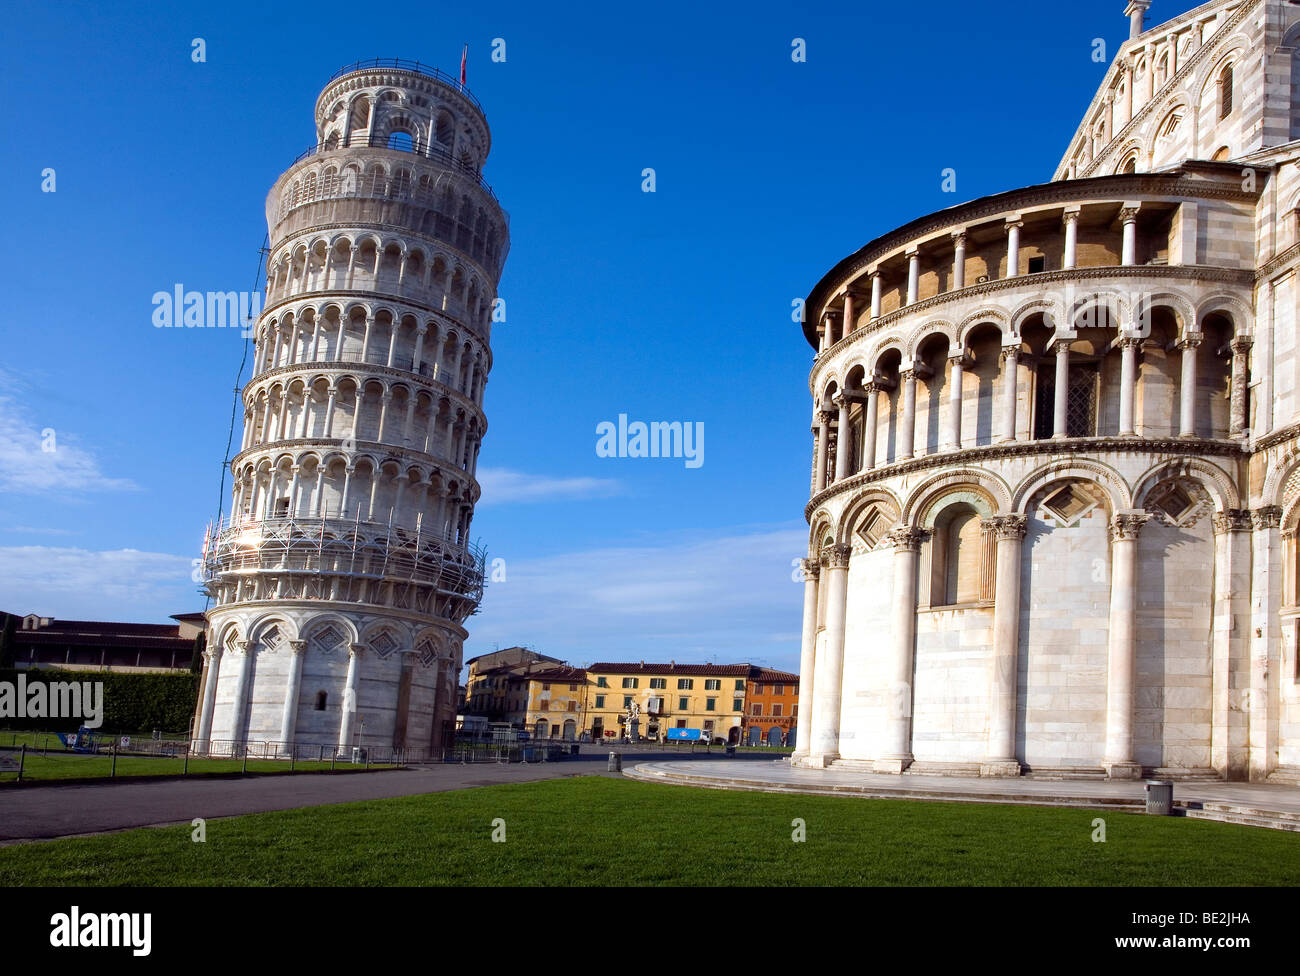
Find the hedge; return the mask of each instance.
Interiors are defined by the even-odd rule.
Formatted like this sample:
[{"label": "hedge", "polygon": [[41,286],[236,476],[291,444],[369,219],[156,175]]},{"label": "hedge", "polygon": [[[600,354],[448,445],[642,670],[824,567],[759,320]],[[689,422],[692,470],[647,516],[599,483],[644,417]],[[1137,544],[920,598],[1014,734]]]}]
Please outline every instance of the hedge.
[{"label": "hedge", "polygon": [[[120,672],[43,669],[18,670],[6,667],[0,670],[0,682],[10,683],[17,691],[17,677],[20,673],[26,676],[27,687],[40,682],[103,682],[103,716],[99,731],[117,733],[145,733],[158,729],[168,732],[183,732],[188,730],[195,710],[200,677],[190,673],[124,673]],[[59,719],[46,717],[25,718],[0,714],[0,728],[18,730],[75,731],[84,721],[78,718]]]}]

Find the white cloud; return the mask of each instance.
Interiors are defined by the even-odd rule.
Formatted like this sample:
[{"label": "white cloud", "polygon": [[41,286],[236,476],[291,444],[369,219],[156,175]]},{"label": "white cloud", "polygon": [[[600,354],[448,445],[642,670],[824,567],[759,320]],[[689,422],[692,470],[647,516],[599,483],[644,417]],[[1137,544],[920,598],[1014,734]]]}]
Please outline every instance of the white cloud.
[{"label": "white cloud", "polygon": [[0,491],[31,494],[79,495],[87,492],[137,490],[137,485],[129,479],[105,477],[94,455],[80,447],[69,433],[56,429],[52,431],[36,423],[25,409],[11,397],[0,395]]},{"label": "white cloud", "polygon": [[477,470],[476,476],[482,489],[482,496],[478,507],[515,502],[528,502],[606,497],[618,493],[620,486],[616,480],[585,477],[559,478],[532,474],[501,468],[484,467]]},{"label": "white cloud", "polygon": [[68,547],[20,546],[0,548],[0,608],[15,613],[35,612],[64,619],[102,619],[146,622],[165,621],[170,614],[201,608],[204,599],[192,578],[192,557],[146,552],[130,549],[97,551]]},{"label": "white cloud", "polygon": [[656,544],[615,547],[517,561],[498,551],[489,554],[505,559],[506,580],[488,585],[482,612],[465,623],[470,632],[466,657],[491,650],[494,642],[504,646],[524,644],[572,662],[650,659],[697,663],[712,659],[720,663],[751,661],[797,671],[803,586],[792,579],[792,561],[806,553],[807,535],[803,527],[763,527],[755,530],[672,538]]}]

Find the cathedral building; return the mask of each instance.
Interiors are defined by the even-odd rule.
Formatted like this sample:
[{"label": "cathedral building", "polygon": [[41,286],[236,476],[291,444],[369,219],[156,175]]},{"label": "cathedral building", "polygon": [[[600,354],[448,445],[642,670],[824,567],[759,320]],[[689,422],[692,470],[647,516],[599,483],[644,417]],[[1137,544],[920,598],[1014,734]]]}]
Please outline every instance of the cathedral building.
[{"label": "cathedral building", "polygon": [[474,473],[487,422],[481,405],[492,356],[489,343],[494,298],[508,247],[508,219],[481,173],[491,142],[483,110],[461,82],[417,62],[377,59],[344,68],[328,82],[315,105],[316,143],[282,174],[267,197],[268,252],[266,305],[255,325],[252,378],[243,390],[243,441],[232,463],[231,515],[210,533],[203,560],[205,584],[214,604],[207,614],[208,646],[194,736],[199,752],[286,755],[297,743],[311,755],[394,748],[415,756],[437,750],[454,731],[465,619],[476,611],[483,589],[483,555],[470,541],[470,525],[480,489]]},{"label": "cathedral building", "polygon": [[804,336],[815,352],[810,378],[814,442],[803,621],[797,765],[937,774],[1213,778],[1296,781],[1300,773],[1300,356],[1297,349],[1297,267],[1300,263],[1300,7],[1282,0],[1214,0],[1158,26],[1144,23],[1149,0],[1130,0],[1130,30],[1049,182],[996,194],[925,216],[872,240],[832,268],[807,297]]}]

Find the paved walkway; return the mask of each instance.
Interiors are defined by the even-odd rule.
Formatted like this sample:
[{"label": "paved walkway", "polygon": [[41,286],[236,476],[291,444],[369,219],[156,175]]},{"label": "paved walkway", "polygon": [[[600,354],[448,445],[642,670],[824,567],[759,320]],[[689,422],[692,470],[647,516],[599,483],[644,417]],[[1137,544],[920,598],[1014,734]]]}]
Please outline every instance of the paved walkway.
[{"label": "paved walkway", "polygon": [[[787,762],[766,760],[762,762],[705,764],[674,761],[639,762],[626,773],[639,780],[727,789],[875,797],[1141,810],[1146,806],[1144,781],[1055,781],[1026,778],[992,778],[878,774],[865,771],[841,769],[816,770],[792,768]],[[1181,782],[1174,785],[1174,805],[1186,816],[1300,831],[1300,788],[1279,784],[1212,782]]]},{"label": "paved walkway", "polygon": [[[339,774],[304,774],[220,779],[199,777],[156,781],[109,782],[79,785],[25,785],[0,788],[0,844],[188,822],[198,816],[206,819],[345,802],[424,794],[458,789],[586,775],[620,775],[606,773],[608,749],[541,764],[433,764],[392,771]],[[682,762],[701,765],[725,761],[717,753]],[[647,753],[644,758],[663,758],[666,753]]]}]

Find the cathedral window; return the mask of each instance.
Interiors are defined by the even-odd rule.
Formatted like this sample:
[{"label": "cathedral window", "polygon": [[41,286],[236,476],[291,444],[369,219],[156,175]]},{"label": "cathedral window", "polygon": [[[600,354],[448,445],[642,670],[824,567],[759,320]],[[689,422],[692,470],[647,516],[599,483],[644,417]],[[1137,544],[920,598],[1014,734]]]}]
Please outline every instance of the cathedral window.
[{"label": "cathedral window", "polygon": [[932,606],[949,606],[978,602],[982,597],[982,581],[984,566],[984,549],[981,518],[978,512],[967,503],[949,506],[935,521],[932,539]]},{"label": "cathedral window", "polygon": [[1219,78],[1219,119],[1223,120],[1232,112],[1233,104],[1233,77],[1234,67],[1230,63],[1222,71]]}]

